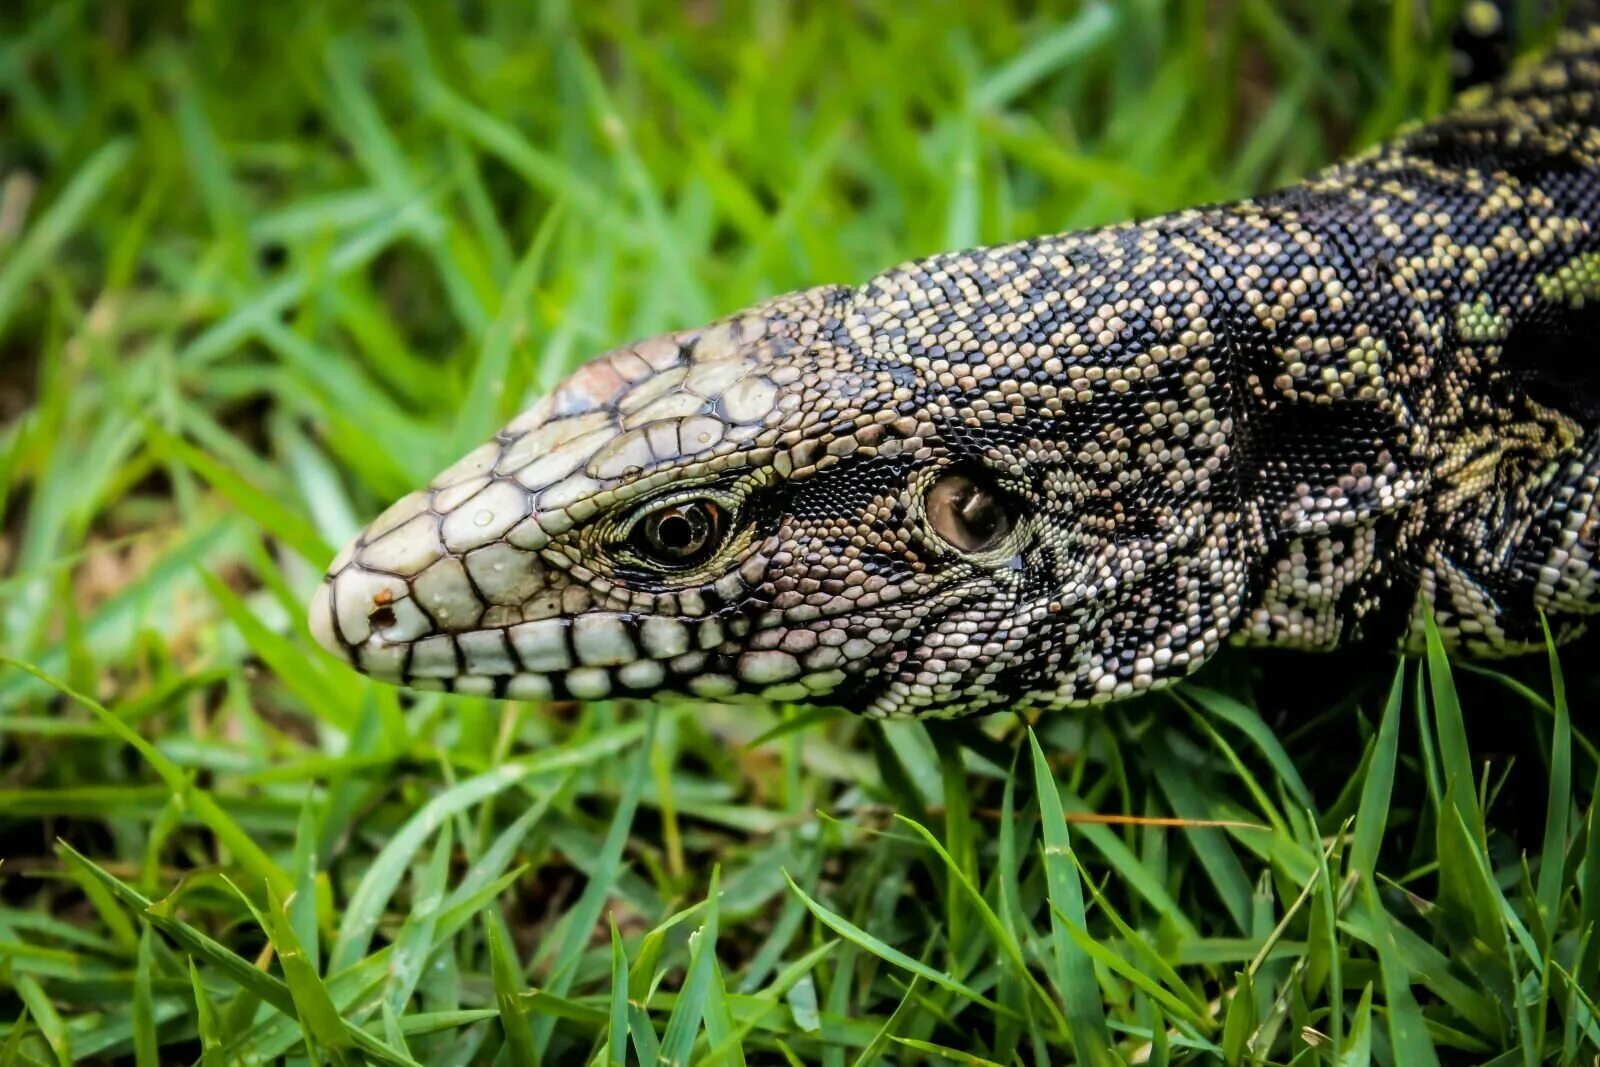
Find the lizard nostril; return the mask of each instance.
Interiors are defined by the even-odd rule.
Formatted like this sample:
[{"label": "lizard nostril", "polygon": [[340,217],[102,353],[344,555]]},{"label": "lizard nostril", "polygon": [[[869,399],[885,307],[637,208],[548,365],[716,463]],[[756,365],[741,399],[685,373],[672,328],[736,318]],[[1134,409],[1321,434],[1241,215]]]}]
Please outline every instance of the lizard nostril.
[{"label": "lizard nostril", "polygon": [[378,630],[388,629],[397,623],[397,617],[393,608],[385,604],[374,607],[367,617],[373,629]]}]

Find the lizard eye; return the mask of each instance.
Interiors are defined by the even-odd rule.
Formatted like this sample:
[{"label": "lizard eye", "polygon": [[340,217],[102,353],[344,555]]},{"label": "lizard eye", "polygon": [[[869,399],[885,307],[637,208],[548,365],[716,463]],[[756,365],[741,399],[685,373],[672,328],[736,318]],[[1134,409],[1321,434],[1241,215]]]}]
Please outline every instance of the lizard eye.
[{"label": "lizard eye", "polygon": [[631,540],[633,549],[642,557],[665,567],[680,568],[697,563],[712,551],[720,541],[725,519],[725,511],[715,503],[708,500],[690,500],[662,508],[645,516],[636,526]]},{"label": "lizard eye", "polygon": [[964,473],[950,473],[940,478],[928,491],[924,505],[929,523],[935,533],[954,548],[964,553],[978,553],[995,547],[1012,528],[1012,518],[1000,496],[990,488]]}]

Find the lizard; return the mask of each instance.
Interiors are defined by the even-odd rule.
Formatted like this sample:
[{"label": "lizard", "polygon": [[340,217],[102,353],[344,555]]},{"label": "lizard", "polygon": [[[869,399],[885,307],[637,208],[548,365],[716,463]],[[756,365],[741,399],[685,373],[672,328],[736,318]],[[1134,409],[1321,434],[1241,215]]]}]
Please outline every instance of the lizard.
[{"label": "lizard", "polygon": [[1227,642],[1322,650],[1359,642],[1416,651],[1430,612],[1447,647],[1466,656],[1505,656],[1575,635],[1600,604],[1596,517],[1600,464],[1600,303],[1600,27],[1579,21],[1539,61],[1462,95],[1447,113],[1275,193],[1118,225],[933,256],[893,268],[858,286],[825,285],[777,297],[708,325],[627,344],[587,362],[492,439],[383,513],[340,552],[315,592],[308,623],[316,640],[363,673],[412,687],[533,700],[681,696],[824,704],[875,716],[954,716],[1013,708],[1061,709],[1127,698],[1186,678]]}]

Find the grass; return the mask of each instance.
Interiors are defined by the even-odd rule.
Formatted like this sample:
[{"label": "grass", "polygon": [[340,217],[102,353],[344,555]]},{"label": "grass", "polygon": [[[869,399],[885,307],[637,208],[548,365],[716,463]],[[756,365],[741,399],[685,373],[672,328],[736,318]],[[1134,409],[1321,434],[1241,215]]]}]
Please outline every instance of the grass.
[{"label": "grass", "polygon": [[1089,2],[1049,19],[1027,6],[634,2],[579,5],[14,4],[0,19],[0,1053],[0,1065],[87,1063],[1051,1063],[1576,1064],[1600,1055],[1600,841],[1592,706],[1600,675],[1571,653],[1573,715],[1556,661],[1452,669],[1439,649],[1406,666],[1373,650],[1332,657],[1226,653],[1192,685],[1098,713],[886,726],[788,708],[604,704],[578,709],[402,693],[368,684],[313,650],[301,607],[336,542],[480,439],[581,359],[622,339],[698,322],[784,288],[857,278],[919,253],[1120,219],[1269,187],[1444,103],[1453,5]]}]

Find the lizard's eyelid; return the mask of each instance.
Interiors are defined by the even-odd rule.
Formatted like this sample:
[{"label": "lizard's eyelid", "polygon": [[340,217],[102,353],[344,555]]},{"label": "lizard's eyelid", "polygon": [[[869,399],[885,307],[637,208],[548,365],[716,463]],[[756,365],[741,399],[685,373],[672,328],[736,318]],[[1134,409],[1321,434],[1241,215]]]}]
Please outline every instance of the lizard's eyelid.
[{"label": "lizard's eyelid", "polygon": [[737,495],[702,486],[661,497],[635,507],[618,520],[610,532],[614,539],[624,541],[632,537],[642,523],[654,515],[674,507],[680,507],[693,501],[704,501],[722,510],[730,521],[725,524],[725,528],[733,528],[732,519],[740,513],[742,501]]}]

